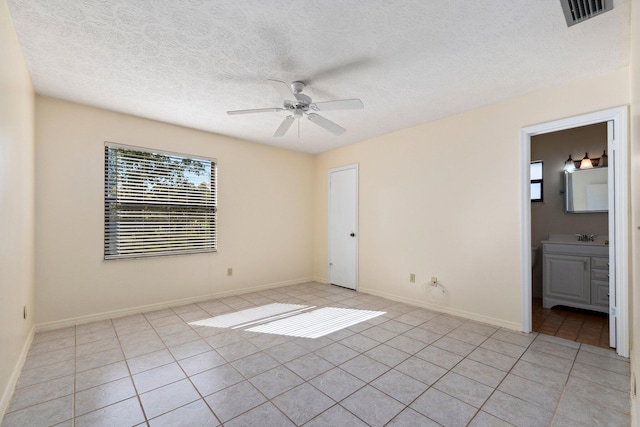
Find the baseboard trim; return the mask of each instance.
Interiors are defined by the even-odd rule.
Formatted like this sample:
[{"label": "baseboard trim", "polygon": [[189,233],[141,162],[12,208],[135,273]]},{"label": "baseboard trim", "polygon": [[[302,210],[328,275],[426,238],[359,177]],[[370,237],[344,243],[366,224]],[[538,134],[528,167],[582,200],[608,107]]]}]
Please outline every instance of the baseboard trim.
[{"label": "baseboard trim", "polygon": [[115,318],[182,305],[206,301],[212,299],[238,295],[270,289],[306,283],[315,281],[314,278],[308,277],[250,287],[237,290],[220,292],[180,299],[145,305],[110,311],[49,322],[35,324],[35,331],[40,332],[64,328],[81,324]]},{"label": "baseboard trim", "polygon": [[443,313],[449,314],[484,323],[499,327],[501,327],[519,332],[521,331],[521,327],[520,323],[514,322],[509,322],[504,320],[465,311],[450,308],[437,305],[429,304],[419,300],[403,297],[367,288],[360,288],[359,291],[365,293],[395,301],[404,303]]},{"label": "baseboard trim", "polygon": [[0,425],[9,406],[12,397],[23,367],[27,357],[27,355],[33,341],[35,332],[35,327],[32,327],[24,344],[20,355],[7,385],[0,399]]}]

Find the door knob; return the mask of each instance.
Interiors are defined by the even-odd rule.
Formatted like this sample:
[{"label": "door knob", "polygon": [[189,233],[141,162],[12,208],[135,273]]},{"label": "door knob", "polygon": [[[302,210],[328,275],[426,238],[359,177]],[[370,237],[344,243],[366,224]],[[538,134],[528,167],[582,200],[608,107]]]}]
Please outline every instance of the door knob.
[{"label": "door knob", "polygon": [[355,237],[355,233],[353,231],[351,234],[350,232],[350,237]]}]

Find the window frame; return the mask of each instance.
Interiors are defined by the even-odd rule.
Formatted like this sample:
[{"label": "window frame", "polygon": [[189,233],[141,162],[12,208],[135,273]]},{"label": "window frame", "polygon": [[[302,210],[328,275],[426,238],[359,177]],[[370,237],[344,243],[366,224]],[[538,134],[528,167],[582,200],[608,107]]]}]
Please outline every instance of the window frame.
[{"label": "window frame", "polygon": [[[103,196],[104,208],[104,260],[129,259],[217,252],[217,193],[218,189],[217,166],[217,159],[203,156],[157,150],[152,148],[126,145],[104,141],[104,192]],[[203,196],[194,184],[190,188],[166,187],[168,191],[150,192],[142,189],[140,200],[135,199],[136,190],[143,187],[150,188],[150,182],[154,178],[162,177],[162,171],[181,173],[182,183],[191,181],[184,174],[201,175],[189,169],[189,165],[200,161],[205,171],[205,179],[201,183],[207,183],[208,187]],[[118,174],[118,160],[128,161],[136,157],[140,159],[140,163],[130,162],[136,165],[136,171],[130,177],[141,178],[140,187],[132,186],[129,182],[129,197],[118,197],[119,182],[124,182]],[[126,237],[137,243],[144,242],[155,246],[134,250],[121,250],[120,246]],[[122,218],[137,213],[138,221],[129,223],[131,231],[127,234],[118,232],[126,222]],[[151,165],[154,172],[147,174],[140,172],[143,164]],[[150,240],[154,238],[143,233],[150,231],[163,245],[156,245]],[[149,222],[162,223],[155,228],[144,222],[154,218]],[[118,157],[117,152],[128,152],[135,154]],[[195,231],[191,227],[187,232],[185,228],[195,226],[206,231]],[[159,159],[167,159],[163,164]],[[190,199],[196,202],[191,204]]]},{"label": "window frame", "polygon": [[[530,191],[530,201],[538,203],[540,202],[544,202],[544,187],[543,183],[544,179],[544,168],[542,160],[530,161],[530,185],[532,188],[534,184],[539,184],[540,190],[540,198],[534,199],[532,194]],[[541,174],[540,172],[541,178],[539,179],[531,179],[532,172],[531,169],[533,165],[540,163]]]}]

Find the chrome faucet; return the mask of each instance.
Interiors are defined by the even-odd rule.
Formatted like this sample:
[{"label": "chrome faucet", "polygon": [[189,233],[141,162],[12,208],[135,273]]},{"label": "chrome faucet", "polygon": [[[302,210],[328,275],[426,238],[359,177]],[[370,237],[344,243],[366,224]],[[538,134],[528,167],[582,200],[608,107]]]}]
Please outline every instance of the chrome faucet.
[{"label": "chrome faucet", "polygon": [[590,242],[589,241],[593,242],[597,236],[598,235],[590,234],[575,234],[576,237],[577,235],[578,241],[586,242]]}]

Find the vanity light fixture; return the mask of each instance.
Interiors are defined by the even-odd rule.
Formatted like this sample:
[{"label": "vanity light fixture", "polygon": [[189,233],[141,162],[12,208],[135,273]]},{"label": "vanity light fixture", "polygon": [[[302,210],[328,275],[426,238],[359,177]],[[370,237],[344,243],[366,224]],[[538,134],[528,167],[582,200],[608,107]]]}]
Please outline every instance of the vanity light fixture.
[{"label": "vanity light fixture", "polygon": [[591,159],[589,158],[587,153],[585,153],[585,157],[582,160],[580,164],[580,169],[586,169],[593,168],[593,165]]},{"label": "vanity light fixture", "polygon": [[604,150],[599,162],[598,166],[608,166],[608,157],[606,153],[606,150]]},{"label": "vanity light fixture", "polygon": [[576,169],[574,161],[571,156],[570,154],[569,157],[566,161],[564,166],[564,170],[570,172],[574,171]]}]

